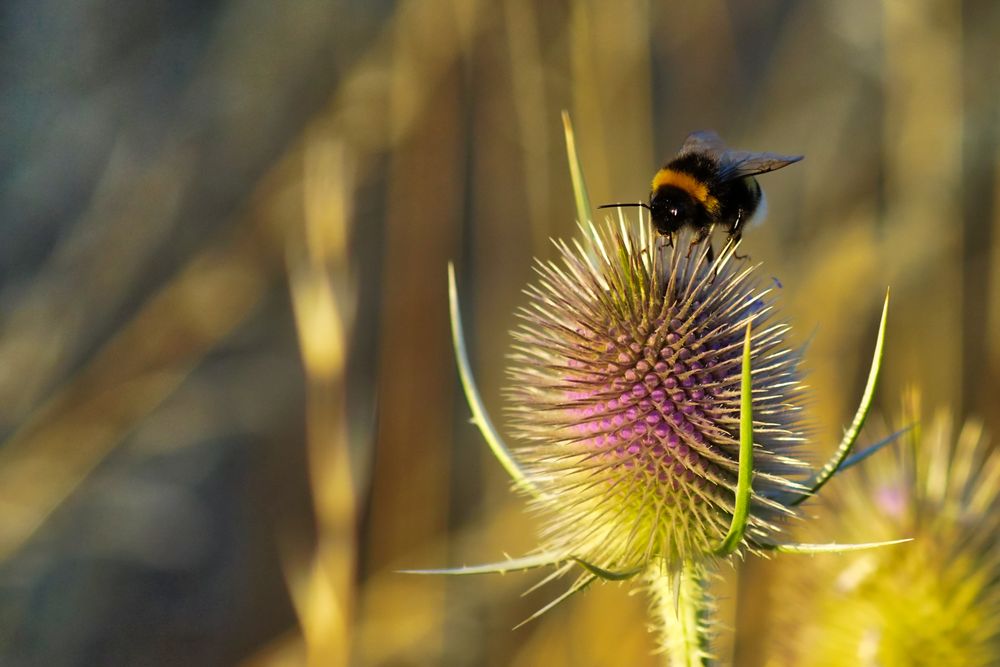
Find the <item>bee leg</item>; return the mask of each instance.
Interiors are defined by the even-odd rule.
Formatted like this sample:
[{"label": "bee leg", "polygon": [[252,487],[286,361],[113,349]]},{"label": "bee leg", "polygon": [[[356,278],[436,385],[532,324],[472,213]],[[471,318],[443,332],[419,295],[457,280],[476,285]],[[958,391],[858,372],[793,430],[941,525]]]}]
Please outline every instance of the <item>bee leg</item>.
[{"label": "bee leg", "polygon": [[658,234],[657,248],[661,249],[674,247],[674,239],[672,233],[667,232],[667,233]]},{"label": "bee leg", "polygon": [[[686,259],[689,259],[693,250],[705,239],[701,238],[695,238],[689,245],[688,250],[686,254]],[[714,257],[714,251],[710,242],[708,246],[706,255],[709,262],[713,261]]]},{"label": "bee leg", "polygon": [[[740,260],[748,258],[750,256],[747,254],[739,254],[734,251],[733,256],[736,259]],[[739,243],[741,237],[740,235],[736,235],[731,237],[731,242],[735,245]]]},{"label": "bee leg", "polygon": [[[735,222],[729,236],[729,240],[735,247],[740,241],[742,237],[742,227],[744,211],[741,209],[738,214]],[[740,255],[734,251],[733,257],[740,260],[748,258],[750,255]]]},{"label": "bee leg", "polygon": [[[688,250],[688,257],[690,257],[692,249],[706,240],[704,239],[709,239],[714,227],[714,225],[704,227],[700,228],[695,236],[692,240]],[[714,257],[714,251],[710,239],[709,241],[706,256],[709,262],[713,261]]]}]

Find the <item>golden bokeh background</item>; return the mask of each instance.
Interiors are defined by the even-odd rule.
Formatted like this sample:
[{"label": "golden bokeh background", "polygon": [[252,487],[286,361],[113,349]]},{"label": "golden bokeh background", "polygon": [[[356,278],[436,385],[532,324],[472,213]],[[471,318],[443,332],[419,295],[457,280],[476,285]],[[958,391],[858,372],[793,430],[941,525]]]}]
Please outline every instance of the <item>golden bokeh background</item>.
[{"label": "golden bokeh background", "polygon": [[[1000,432],[1000,67],[1000,5],[984,0],[651,3],[416,0],[349,2],[17,0],[3,10],[0,156],[0,660],[2,665],[518,665],[655,665],[644,596],[626,584],[597,586],[521,629],[510,629],[557,594],[560,583],[521,597],[540,577],[534,573],[455,579],[406,576],[397,569],[495,561],[534,547],[534,524],[469,421],[451,353],[445,265],[455,261],[470,352],[487,407],[502,425],[505,352],[533,257],[553,258],[549,236],[572,236],[576,225],[559,111],[570,111],[593,202],[642,200],[653,172],[693,129],[714,128],[735,148],[806,154],[806,161],[761,179],[771,207],[768,223],[748,233],[743,246],[778,281],[781,314],[795,325],[814,391],[815,460],[832,448],[861,395],[885,288],[892,287],[888,348],[877,406],[883,424],[897,426],[903,389],[919,386],[926,405],[980,417],[992,433]],[[724,664],[760,665],[770,600],[766,584],[781,559],[723,572],[718,653]]]}]

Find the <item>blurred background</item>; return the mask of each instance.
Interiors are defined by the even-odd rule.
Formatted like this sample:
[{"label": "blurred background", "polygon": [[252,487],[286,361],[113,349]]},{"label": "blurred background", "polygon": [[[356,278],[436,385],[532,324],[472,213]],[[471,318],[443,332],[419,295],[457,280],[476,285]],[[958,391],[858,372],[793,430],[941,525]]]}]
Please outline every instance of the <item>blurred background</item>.
[{"label": "blurred background", "polygon": [[[445,264],[455,261],[470,352],[487,407],[501,425],[508,332],[534,257],[553,258],[549,236],[572,236],[576,226],[559,111],[570,111],[593,203],[644,200],[652,173],[694,129],[715,128],[734,148],[806,154],[806,161],[761,179],[771,205],[769,222],[747,234],[743,248],[781,283],[780,311],[806,343],[817,460],[833,447],[861,395],[885,288],[892,287],[887,357],[877,403],[880,422],[897,426],[902,391],[916,385],[928,407],[947,406],[1000,432],[1000,140],[1000,5],[988,0],[655,3],[425,0],[270,3],[259,0],[9,0],[0,10],[0,652],[1,665],[654,665],[644,597],[623,584],[597,586],[523,628],[510,629],[562,591],[559,583],[522,597],[538,573],[447,580],[397,575],[396,569],[494,561],[532,549],[536,527],[469,420],[450,348]],[[761,665],[768,582],[781,558],[724,573],[719,654],[726,663]],[[757,592],[738,605],[736,590]]]}]

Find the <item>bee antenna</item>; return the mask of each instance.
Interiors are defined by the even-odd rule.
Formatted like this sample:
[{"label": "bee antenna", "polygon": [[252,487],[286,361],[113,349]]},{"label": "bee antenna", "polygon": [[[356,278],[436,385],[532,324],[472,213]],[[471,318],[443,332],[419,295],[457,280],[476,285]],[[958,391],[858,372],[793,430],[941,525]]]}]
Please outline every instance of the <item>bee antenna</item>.
[{"label": "bee antenna", "polygon": [[648,204],[641,202],[636,203],[613,203],[609,204],[601,205],[596,208],[600,209],[618,207],[642,207],[651,210]]}]

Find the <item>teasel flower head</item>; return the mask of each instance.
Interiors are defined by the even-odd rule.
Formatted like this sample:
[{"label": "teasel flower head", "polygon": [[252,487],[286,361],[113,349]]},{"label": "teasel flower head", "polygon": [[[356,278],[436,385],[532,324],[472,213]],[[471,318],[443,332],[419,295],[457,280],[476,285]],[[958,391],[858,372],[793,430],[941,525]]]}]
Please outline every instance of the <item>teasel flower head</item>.
[{"label": "teasel flower head", "polygon": [[774,283],[762,290],[759,269],[736,257],[731,244],[714,262],[707,259],[706,244],[692,245],[684,235],[672,247],[645,222],[620,220],[583,228],[582,242],[557,243],[562,263],[537,263],[538,281],[526,290],[530,303],[521,310],[510,374],[509,407],[520,445],[515,454],[533,490],[533,506],[543,518],[543,548],[552,553],[614,571],[642,568],[652,562],[667,570],[712,560],[732,521],[739,460],[741,369],[745,332],[752,326],[751,342],[754,461],[753,493],[742,549],[754,552],[771,543],[795,509],[777,500],[794,489],[803,467],[794,457],[803,437],[799,355],[787,342],[788,325],[772,321]]},{"label": "teasel flower head", "polygon": [[995,549],[1000,536],[1000,452],[990,448],[979,422],[967,422],[956,435],[949,415],[941,412],[927,428],[914,427],[904,443],[842,476],[823,498],[817,510],[822,512],[823,534],[871,540],[905,533],[915,539],[904,547],[789,561],[775,587],[784,609],[774,634],[773,665],[829,666],[850,664],[887,666],[958,665],[969,667],[995,665],[1000,657],[1000,560]]}]

